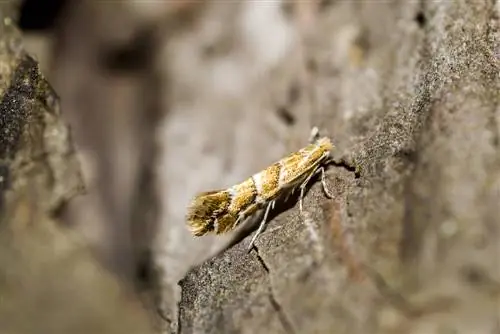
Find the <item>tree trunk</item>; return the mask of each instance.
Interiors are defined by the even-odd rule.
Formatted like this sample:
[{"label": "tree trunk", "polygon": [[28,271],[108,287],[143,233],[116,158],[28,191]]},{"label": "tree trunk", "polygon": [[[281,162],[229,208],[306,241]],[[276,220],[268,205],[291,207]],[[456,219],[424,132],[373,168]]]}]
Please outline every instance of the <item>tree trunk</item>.
[{"label": "tree trunk", "polygon": [[14,2],[3,1],[0,7],[0,65],[1,70],[0,93],[0,282],[0,332],[21,334],[38,333],[152,333],[147,314],[141,308],[141,304],[110,275],[104,272],[80,237],[61,226],[59,217],[69,199],[82,192],[83,184],[69,129],[61,118],[59,98],[40,71],[37,63],[24,49],[22,37],[15,24],[16,18]]},{"label": "tree trunk", "polygon": [[[499,129],[500,113],[498,7],[495,1],[461,1],[437,2],[324,1],[312,9],[313,20],[300,19],[295,28],[306,22],[301,46],[287,52],[285,58],[301,53],[296,62],[288,67],[291,72],[302,71],[300,85],[289,74],[282,87],[295,87],[297,98],[289,101],[284,111],[296,115],[291,130],[316,125],[334,140],[336,163],[327,172],[327,183],[335,195],[333,200],[326,198],[317,181],[305,197],[303,215],[296,206],[286,211],[278,211],[250,254],[245,252],[250,236],[226,251],[192,268],[180,282],[181,294],[177,333],[491,333],[499,329],[498,306],[499,276],[500,172]],[[256,127],[243,135],[258,139],[266,129]],[[308,134],[302,129],[294,134],[294,140],[306,144]],[[268,113],[283,111],[283,105],[268,103]],[[246,101],[265,99],[248,89]],[[217,131],[208,127],[197,128],[195,135]],[[186,178],[208,177],[200,167],[199,175],[187,173]],[[262,75],[261,92],[271,87]],[[214,139],[213,146],[226,145],[227,140]],[[300,148],[300,144],[288,145],[289,151]],[[296,5],[295,14],[306,10]],[[276,144],[267,137],[269,147]],[[243,131],[233,126],[232,131]]]},{"label": "tree trunk", "polygon": [[[137,279],[141,260],[151,254],[156,263],[164,319],[174,333],[489,333],[499,331],[498,225],[500,221],[499,82],[500,47],[498,30],[499,4],[494,1],[249,1],[131,1],[116,3],[80,0],[68,11],[57,32],[52,73],[57,92],[62,95],[64,113],[74,127],[79,149],[95,154],[97,175],[89,187],[91,195],[73,202],[67,218],[78,231],[89,234],[103,264],[123,280]],[[61,333],[99,328],[102,332],[147,332],[146,319],[140,308],[122,303],[115,279],[108,273],[99,272],[93,259],[57,225],[59,213],[80,185],[80,176],[67,130],[60,120],[58,102],[33,60],[24,53],[18,37],[11,39],[11,21],[5,13],[2,22],[2,95],[0,189],[3,193],[4,231],[0,235],[0,269],[17,273],[0,285],[0,332],[57,332],[49,320],[64,309]],[[298,212],[297,195],[277,205],[265,230],[250,253],[245,252],[251,237],[245,231],[260,220],[258,214],[234,234],[193,238],[185,227],[186,207],[196,192],[228,187],[263,169],[287,153],[305,146],[313,125],[334,142],[334,162],[326,168],[326,184],[334,196],[328,199],[315,178],[304,197],[304,212]],[[32,301],[67,295],[48,307]],[[38,316],[31,327],[23,327],[30,314]],[[78,309],[67,306],[76,299],[84,302]],[[13,289],[18,281],[31,289]],[[76,295],[60,293],[71,287]],[[101,296],[91,303],[85,296]],[[56,281],[62,284],[35,284]]]}]

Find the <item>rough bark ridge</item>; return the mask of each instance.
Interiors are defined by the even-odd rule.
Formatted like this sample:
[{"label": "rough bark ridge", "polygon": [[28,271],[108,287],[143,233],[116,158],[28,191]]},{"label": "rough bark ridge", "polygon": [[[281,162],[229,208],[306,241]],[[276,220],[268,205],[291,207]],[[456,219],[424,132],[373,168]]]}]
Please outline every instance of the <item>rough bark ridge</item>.
[{"label": "rough bark ridge", "polygon": [[138,303],[125,293],[116,280],[102,270],[78,236],[60,227],[58,217],[68,200],[83,189],[79,164],[75,155],[68,128],[61,118],[58,97],[40,72],[37,62],[24,51],[21,35],[15,25],[14,10],[5,10],[14,3],[5,1],[0,6],[0,124],[0,254],[0,333],[121,333],[125,332],[146,333],[151,330],[146,316]]},{"label": "rough bark ridge", "polygon": [[245,254],[247,239],[221,254],[191,269],[180,283],[182,292],[178,322],[178,333],[439,333],[489,333],[498,329],[498,254],[500,214],[499,133],[500,110],[498,16],[497,2],[463,1],[436,2],[324,2],[317,14],[313,33],[304,45],[309,80],[301,94],[313,97],[312,104],[296,104],[297,115],[314,105],[311,122],[329,133],[336,143],[338,164],[328,170],[329,185],[335,192],[335,201],[327,200],[316,182],[305,198],[305,216],[299,216],[297,207],[279,214],[257,242],[255,251]]}]

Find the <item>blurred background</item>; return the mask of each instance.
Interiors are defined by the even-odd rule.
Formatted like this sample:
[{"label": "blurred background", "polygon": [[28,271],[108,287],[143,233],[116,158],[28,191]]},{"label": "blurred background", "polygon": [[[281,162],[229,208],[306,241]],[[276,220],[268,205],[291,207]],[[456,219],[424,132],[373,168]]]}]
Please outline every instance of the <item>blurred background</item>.
[{"label": "blurred background", "polygon": [[[39,215],[60,224],[30,224],[36,215],[22,205],[12,207],[13,230],[0,236],[0,333],[146,333],[150,332],[215,333],[223,332],[254,333],[256,328],[272,333],[495,333],[499,331],[498,208],[500,185],[498,141],[500,95],[498,1],[413,1],[257,0],[235,1],[209,0],[133,0],[111,1],[79,0],[16,1],[17,15],[4,15],[1,28],[8,32],[15,16],[23,32],[24,46],[39,62],[42,71],[59,96],[63,119],[69,125],[87,189],[55,213]],[[185,226],[186,205],[197,192],[229,187],[305,144],[313,125],[334,141],[336,164],[327,173],[335,198],[328,202],[314,184],[304,203],[309,209],[304,219],[292,208],[272,220],[273,232],[262,235],[262,246],[250,254],[243,253],[241,243],[206,262],[229,242],[233,235],[193,238]],[[9,38],[0,45],[0,49],[20,47]],[[25,226],[33,226],[23,239],[14,238]],[[44,200],[34,195],[33,209],[40,210]],[[353,270],[366,279],[353,282]]]},{"label": "blurred background", "polygon": [[303,87],[307,85],[309,66],[304,58],[302,40],[308,34],[319,6],[329,6],[328,1],[148,1],[25,0],[21,2],[19,24],[24,33],[25,47],[39,62],[42,71],[59,95],[64,119],[69,124],[87,185],[87,192],[71,201],[62,214],[64,223],[84,236],[99,261],[126,284],[132,286],[154,309],[158,306],[168,327],[174,320],[179,294],[177,283],[191,267],[213,255],[227,243],[229,236],[193,239],[185,227],[185,207],[196,192],[229,186],[247,177],[280,157],[287,151],[302,146],[307,140],[314,108],[309,108],[313,103]]},{"label": "blurred background", "polygon": [[[498,189],[483,190],[498,166],[486,172],[463,163],[483,150],[486,163],[495,150],[486,135],[483,143],[459,136],[471,132],[467,124],[477,120],[477,139],[495,118],[472,102],[496,104],[497,52],[493,52],[496,5],[470,2],[290,0],[179,0],[159,1],[19,0],[18,15],[26,49],[39,61],[41,70],[60,97],[62,116],[70,127],[87,190],[61,209],[61,224],[90,250],[94,271],[74,266],[61,266],[61,284],[53,284],[53,273],[32,275],[41,285],[25,292],[29,301],[15,309],[34,307],[55,315],[66,302],[96,298],[67,317],[83,333],[140,332],[174,332],[254,332],[252,326],[269,329],[269,333],[299,332],[330,333],[334,327],[338,333],[384,333],[425,333],[425,322],[451,328],[482,307],[492,314],[490,300],[480,290],[461,295],[473,282],[458,274],[477,243],[455,237],[481,219],[481,211],[497,217]],[[333,139],[338,164],[327,174],[336,198],[328,203],[313,190],[304,203],[312,209],[306,223],[291,210],[275,220],[279,228],[265,237],[261,253],[242,256],[238,246],[207,262],[229,243],[234,234],[193,238],[185,226],[186,205],[197,192],[229,187],[305,144],[313,125]],[[438,319],[433,312],[450,299],[462,306],[447,320]],[[353,283],[351,266],[361,273],[360,263],[372,265],[375,279]],[[416,295],[415,308],[389,288],[393,284],[409,298]],[[48,326],[25,333],[64,333],[69,331]],[[27,257],[51,242],[29,243]],[[455,262],[443,260],[453,246],[458,250]],[[183,291],[183,312],[178,312],[181,279]],[[480,315],[469,321],[485,324]],[[456,174],[449,174],[449,166],[456,166]],[[445,220],[449,234],[441,232]],[[61,304],[65,291],[73,291]],[[478,259],[493,259],[481,253]],[[436,289],[435,276],[442,282]],[[499,268],[491,263],[484,268]]]},{"label": "blurred background", "polygon": [[[59,96],[62,116],[70,128],[87,190],[56,211],[37,215],[21,203],[6,214],[13,226],[6,234],[0,222],[0,333],[140,333],[159,332],[192,333],[261,333],[499,333],[498,307],[500,281],[498,239],[500,188],[499,148],[499,1],[473,1],[215,0],[132,0],[110,1],[80,0],[0,1],[16,5],[16,15],[2,13],[1,31],[12,32],[12,22],[17,21],[23,32],[24,48],[38,60],[41,70]],[[316,126],[334,141],[336,164],[326,173],[335,198],[327,201],[316,183],[304,200],[307,213],[302,218],[294,208],[278,215],[252,254],[245,254],[241,243],[214,257],[234,235],[193,238],[185,226],[186,205],[197,192],[224,188],[244,179],[306,143],[312,126]],[[47,119],[59,117],[37,105],[45,114],[30,125],[40,135]],[[32,200],[32,211],[44,208],[43,197],[15,194]],[[0,50],[20,49],[15,39],[4,37]],[[13,64],[0,63],[0,73]],[[32,165],[43,165],[43,156]],[[361,279],[353,280],[355,270]]]}]

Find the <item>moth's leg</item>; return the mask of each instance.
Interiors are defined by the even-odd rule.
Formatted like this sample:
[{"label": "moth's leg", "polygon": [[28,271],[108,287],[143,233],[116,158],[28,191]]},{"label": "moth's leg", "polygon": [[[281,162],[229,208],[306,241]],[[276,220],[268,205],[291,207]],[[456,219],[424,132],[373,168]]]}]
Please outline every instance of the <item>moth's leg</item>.
[{"label": "moth's leg", "polygon": [[320,172],[321,170],[321,181],[323,189],[327,197],[331,199],[331,198],[335,197],[333,195],[328,188],[326,184],[326,177],[324,167],[320,167],[319,170]]},{"label": "moth's leg", "polygon": [[240,214],[235,222],[234,226],[236,227],[237,226],[246,218],[244,214]]},{"label": "moth's leg", "polygon": [[259,210],[259,208],[257,204],[253,204],[244,211],[238,215],[238,217],[234,225],[234,226],[238,226],[238,224],[242,223],[244,220]]},{"label": "moth's leg", "polygon": [[[301,183],[300,187],[299,206],[299,210],[302,215],[303,211],[303,200],[305,189],[307,185],[314,175],[315,176],[320,170],[322,174],[322,183],[325,190],[326,180],[324,168],[323,166],[319,167],[321,162],[324,162],[327,155],[325,154],[322,158],[317,161],[314,168],[313,169],[307,177],[304,182]],[[326,194],[330,195],[330,191]],[[330,198],[333,197],[332,195]]]},{"label": "moth's leg", "polygon": [[307,177],[303,183],[298,187],[300,187],[299,204],[299,211],[301,215],[303,212],[303,200],[306,186],[311,179],[316,173],[318,170],[319,169],[314,169]]},{"label": "moth's leg", "polygon": [[267,205],[263,218],[258,229],[255,234],[252,238],[248,247],[248,251],[250,251],[253,247],[254,243],[257,238],[262,232],[267,222],[267,218],[271,207],[274,207],[274,203],[275,201],[274,200],[270,202]]},{"label": "moth's leg", "polygon": [[299,212],[302,216],[303,212],[303,203],[304,189],[306,188],[301,186],[300,188],[299,203]]},{"label": "moth's leg", "polygon": [[289,190],[286,196],[284,201],[287,202],[289,198],[293,195],[295,190],[296,190],[296,187],[292,188],[291,188],[290,192]]}]

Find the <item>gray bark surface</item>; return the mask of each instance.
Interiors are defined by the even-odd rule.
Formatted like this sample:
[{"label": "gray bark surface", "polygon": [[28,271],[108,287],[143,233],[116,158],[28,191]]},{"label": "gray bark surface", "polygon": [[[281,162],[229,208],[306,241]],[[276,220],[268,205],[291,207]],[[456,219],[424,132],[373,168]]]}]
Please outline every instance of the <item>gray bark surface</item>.
[{"label": "gray bark surface", "polygon": [[14,2],[3,1],[0,8],[0,199],[0,332],[8,334],[41,333],[147,333],[152,331],[148,317],[138,300],[112,276],[103,270],[81,238],[61,226],[60,215],[69,199],[82,192],[83,184],[69,129],[62,119],[59,104],[59,98],[40,71],[37,63],[24,49],[22,37],[15,24]]},{"label": "gray bark surface", "polygon": [[[499,132],[499,68],[498,1],[215,1],[99,2],[82,0],[74,2],[57,28],[51,75],[57,92],[62,96],[64,115],[73,126],[79,154],[94,163],[94,175],[88,171],[88,195],[72,201],[66,221],[91,244],[101,264],[124,281],[145,283],[145,292],[160,295],[165,330],[177,333],[486,333],[499,332],[498,225],[500,221]],[[228,187],[261,170],[286,154],[306,145],[311,126],[316,126],[335,143],[334,162],[327,170],[327,183],[335,198],[326,199],[319,182],[313,181],[304,199],[304,213],[299,213],[296,198],[278,205],[252,253],[245,252],[251,235],[191,237],[185,225],[186,206],[196,192]],[[10,124],[9,136],[1,136],[0,144],[18,158],[3,158],[0,174],[12,190],[30,183],[30,191],[9,191],[4,205],[18,216],[24,211],[16,210],[27,192],[33,207],[51,222],[78,182],[65,132],[58,124],[58,113],[3,112],[7,110],[53,110],[45,96],[25,87],[25,78],[37,74],[30,59],[19,55],[7,56],[1,77],[15,79],[14,68],[25,74],[5,86],[21,89],[2,103],[2,124]],[[113,294],[114,279],[109,272],[94,275],[96,286],[83,284],[74,300],[86,295],[111,293],[110,303],[90,304],[85,311],[116,315],[119,321],[97,323],[108,331],[144,332],[142,311],[135,307],[122,309]],[[39,151],[46,157],[30,179],[12,174],[12,164],[20,160],[23,173],[32,171],[29,161]],[[156,277],[140,277],[138,268],[152,256]],[[18,308],[29,311],[28,299],[18,298],[6,319],[14,319]],[[25,242],[38,254],[38,244],[59,244],[42,240]],[[12,148],[25,137],[33,151]],[[43,136],[54,132],[60,134],[51,145]],[[36,281],[46,281],[44,274],[33,275]],[[27,125],[29,136],[18,135]],[[2,46],[18,46],[10,40]]]},{"label": "gray bark surface", "polygon": [[[337,164],[327,170],[328,184],[335,194],[334,201],[325,197],[317,181],[305,197],[305,213],[300,215],[297,207],[277,213],[251,253],[244,252],[250,236],[226,251],[192,268],[180,282],[181,296],[177,333],[489,333],[498,331],[499,248],[500,187],[498,135],[500,118],[498,5],[495,1],[393,2],[333,2],[321,3],[310,33],[301,45],[307,74],[299,89],[301,98],[289,107],[295,115],[307,115],[298,127],[308,123],[317,125],[334,139]],[[253,136],[259,137],[263,130],[256,127]],[[303,130],[300,134],[305,145],[306,135]],[[291,150],[301,147],[288,145]]]}]

